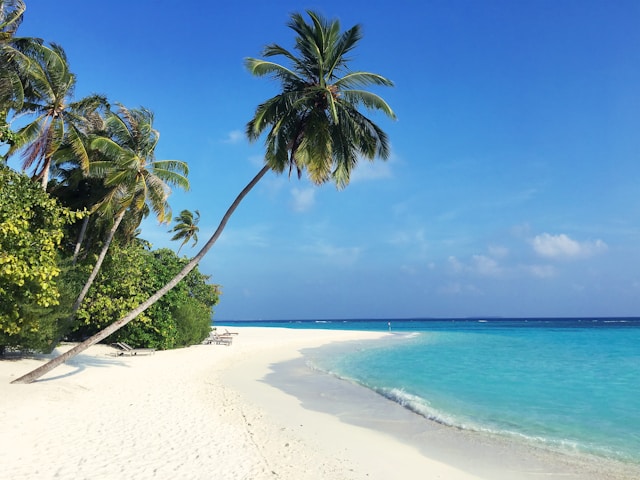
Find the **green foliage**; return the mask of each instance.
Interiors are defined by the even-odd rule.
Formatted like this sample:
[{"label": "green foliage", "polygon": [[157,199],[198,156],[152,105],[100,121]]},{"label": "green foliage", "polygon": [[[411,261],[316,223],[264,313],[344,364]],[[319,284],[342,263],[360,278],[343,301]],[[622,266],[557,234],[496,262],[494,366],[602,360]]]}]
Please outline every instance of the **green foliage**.
[{"label": "green foliage", "polygon": [[[74,328],[74,337],[84,338],[91,335],[113,322],[133,308],[146,298],[142,284],[147,277],[143,257],[143,250],[139,248],[120,247],[114,244],[102,267],[101,274],[90,290],[80,309],[76,313],[76,324]],[[151,321],[146,312],[135,321],[144,323]],[[92,266],[88,265],[84,268],[90,272]]]},{"label": "green foliage", "polygon": [[[169,249],[150,251],[137,241],[124,246],[112,245],[109,256],[105,260],[98,278],[90,290],[76,316],[77,320],[73,336],[78,339],[92,335],[123,316],[149,297],[176,275],[186,262]],[[218,301],[218,287],[206,283],[209,277],[194,270],[173,289],[147,310],[112,336],[108,341],[124,341],[136,347],[151,347],[159,349],[168,349],[198,343],[208,336],[210,327],[212,308]]]},{"label": "green foliage", "polygon": [[[210,329],[212,308],[218,301],[219,292],[218,287],[207,283],[209,276],[201,274],[197,268],[189,273],[179,284],[158,301],[150,310],[154,312],[159,307],[170,314],[177,329],[174,346],[183,346],[198,343],[208,336]],[[188,260],[179,257],[171,249],[160,249],[152,253],[152,267],[154,274],[154,292],[170,281],[184,266]]]},{"label": "green foliage", "polygon": [[82,215],[62,207],[26,176],[18,173],[5,166],[0,166],[0,346],[44,350],[57,336],[59,315],[53,312],[58,304],[60,295],[56,279],[60,273],[57,256],[65,225],[74,221]]},{"label": "green foliage", "polygon": [[[11,130],[9,126],[6,122],[6,114],[0,110],[0,144],[6,143],[10,145],[14,143],[15,139],[15,133]],[[0,155],[0,161],[2,161],[4,157]]]},{"label": "green foliage", "polygon": [[177,307],[173,310],[173,314],[177,328],[176,337],[176,346],[181,347],[200,343],[208,336],[211,330],[211,325],[210,321],[212,312],[211,308],[190,297],[186,297],[182,303],[177,305]]},{"label": "green foliage", "polygon": [[171,231],[174,235],[171,239],[172,241],[183,240],[178,250],[178,254],[183,246],[191,240],[193,240],[193,246],[197,245],[199,228],[197,225],[200,218],[200,214],[198,210],[195,210],[195,215],[190,211],[185,209],[181,211],[180,215],[176,216],[174,219],[175,224]]},{"label": "green foliage", "polygon": [[118,113],[107,111],[106,118],[107,136],[98,136],[91,141],[91,151],[103,160],[90,162],[89,169],[90,176],[104,178],[104,186],[111,190],[100,202],[100,211],[112,216],[125,207],[147,215],[150,210],[154,212],[159,222],[168,222],[171,218],[171,210],[167,200],[172,186],[189,190],[188,165],[184,162],[177,160],[155,160],[155,152],[159,139],[159,132],[153,128],[153,113],[147,109],[129,109],[120,104]]},{"label": "green foliage", "polygon": [[18,152],[22,153],[24,170],[33,168],[34,177],[40,179],[46,189],[53,155],[64,146],[70,148],[81,163],[88,169],[89,160],[86,145],[86,132],[91,123],[90,117],[107,103],[104,97],[96,95],[74,102],[72,96],[76,82],[76,76],[70,71],[66,53],[62,47],[55,44],[46,45],[34,44],[29,52],[29,69],[25,92],[26,101],[23,106],[24,110],[32,114],[29,122],[17,131],[13,137],[7,156],[12,156]]},{"label": "green foliage", "polygon": [[378,74],[351,70],[348,66],[351,53],[362,37],[359,24],[341,33],[338,20],[329,21],[316,13],[308,10],[309,23],[299,14],[292,14],[289,26],[296,34],[295,50],[291,52],[276,44],[267,45],[262,53],[267,57],[284,57],[288,66],[279,65],[270,60],[247,58],[244,63],[253,75],[271,77],[281,82],[282,92],[258,106],[253,117],[247,125],[246,132],[250,140],[256,140],[266,131],[266,145],[265,162],[275,173],[296,170],[300,176],[305,169],[310,180],[318,185],[332,180],[339,189],[349,184],[351,172],[361,157],[372,161],[375,157],[387,159],[391,153],[387,136],[375,123],[360,112],[359,108],[383,113],[391,118],[396,117],[389,105],[379,96],[362,88],[370,86],[393,86],[392,82]]}]

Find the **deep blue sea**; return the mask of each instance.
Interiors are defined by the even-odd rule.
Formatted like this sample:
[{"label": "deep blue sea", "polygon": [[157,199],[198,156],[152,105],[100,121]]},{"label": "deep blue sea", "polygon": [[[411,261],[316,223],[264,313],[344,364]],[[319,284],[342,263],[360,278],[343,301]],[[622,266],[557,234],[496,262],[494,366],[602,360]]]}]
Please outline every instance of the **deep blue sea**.
[{"label": "deep blue sea", "polygon": [[282,322],[221,322],[230,325],[389,331],[397,334],[380,341],[365,343],[340,355],[314,356],[315,367],[368,388],[434,421],[465,429],[492,433],[560,451],[598,456],[640,465],[640,318],[532,319],[489,319],[426,320],[349,320]]}]

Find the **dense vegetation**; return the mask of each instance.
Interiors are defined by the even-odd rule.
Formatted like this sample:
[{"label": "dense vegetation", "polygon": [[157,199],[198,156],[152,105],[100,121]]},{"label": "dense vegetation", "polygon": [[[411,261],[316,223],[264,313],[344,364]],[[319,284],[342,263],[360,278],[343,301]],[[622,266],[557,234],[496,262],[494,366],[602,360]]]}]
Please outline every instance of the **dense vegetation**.
[{"label": "dense vegetation", "polygon": [[[153,113],[146,108],[130,109],[118,103],[114,109],[106,97],[95,95],[81,99],[72,98],[76,80],[62,46],[17,35],[26,10],[23,0],[0,0],[0,353],[9,348],[49,352],[61,338],[81,340],[105,327],[139,304],[170,280],[188,262],[168,249],[154,250],[137,235],[141,220],[152,212],[160,222],[169,223],[172,218],[168,200],[172,187],[189,188],[187,163],[175,160],[157,160],[154,154],[160,134],[153,128]],[[219,288],[208,283],[209,278],[194,269],[164,298],[108,340],[122,340],[133,345],[165,349],[199,343],[209,332],[213,307],[218,301]],[[184,210],[176,219],[175,238],[197,241],[197,227],[184,223],[194,215]],[[23,172],[18,173],[7,166],[7,158],[21,155]]]}]

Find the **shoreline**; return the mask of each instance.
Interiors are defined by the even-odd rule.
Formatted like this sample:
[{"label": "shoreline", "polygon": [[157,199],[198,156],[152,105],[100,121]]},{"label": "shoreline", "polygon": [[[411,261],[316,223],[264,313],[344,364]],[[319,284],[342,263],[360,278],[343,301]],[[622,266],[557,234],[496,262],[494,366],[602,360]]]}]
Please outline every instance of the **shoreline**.
[{"label": "shoreline", "polygon": [[[307,349],[382,338],[387,332],[360,332],[337,330],[302,330],[267,327],[226,327],[238,333],[231,346],[201,345],[136,357],[114,357],[112,347],[96,345],[32,385],[9,385],[10,381],[42,363],[42,359],[0,360],[0,442],[6,447],[0,450],[0,463],[9,479],[86,478],[193,478],[317,480],[323,479],[380,480],[391,478],[439,478],[453,480],[555,478],[549,470],[525,471],[533,461],[548,467],[549,457],[515,448],[511,441],[489,443],[484,436],[471,436],[449,427],[422,429],[422,422],[429,421],[368,390],[308,369],[303,354]],[[564,471],[561,478],[587,478],[581,472]],[[507,455],[511,461],[506,465],[499,460]],[[626,478],[606,475],[592,478]],[[415,430],[407,430],[406,418]],[[363,395],[368,398],[364,411]]]}]

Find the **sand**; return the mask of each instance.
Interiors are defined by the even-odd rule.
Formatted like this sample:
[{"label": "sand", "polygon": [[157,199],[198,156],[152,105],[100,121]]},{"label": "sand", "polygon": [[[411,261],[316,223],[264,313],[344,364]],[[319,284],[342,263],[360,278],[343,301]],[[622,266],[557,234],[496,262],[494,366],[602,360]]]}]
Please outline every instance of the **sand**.
[{"label": "sand", "polygon": [[[42,363],[47,356],[0,361],[0,477],[10,479],[232,479],[335,480],[443,479],[458,480],[512,478],[583,478],[565,471],[553,477],[536,463],[532,474],[524,471],[530,467],[529,460],[501,463],[500,458],[505,452],[493,447],[475,448],[473,439],[463,439],[450,429],[444,438],[437,428],[430,431],[431,445],[446,445],[431,452],[428,441],[420,447],[400,435],[372,423],[353,421],[346,412],[326,410],[343,408],[338,398],[317,409],[312,400],[294,394],[296,389],[311,392],[315,389],[289,385],[295,380],[282,365],[303,369],[300,350],[334,342],[380,338],[384,333],[242,327],[230,329],[239,332],[231,346],[204,345],[134,357],[115,356],[113,347],[96,345],[31,385],[13,385],[9,383]],[[304,378],[319,388],[318,397],[334,392],[317,386],[328,380],[305,374]],[[475,462],[488,454],[492,461]],[[62,345],[58,352],[71,347]]]}]

